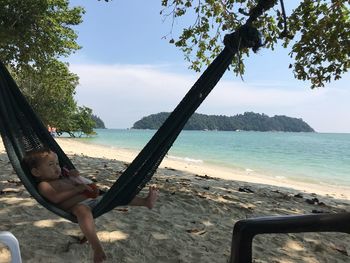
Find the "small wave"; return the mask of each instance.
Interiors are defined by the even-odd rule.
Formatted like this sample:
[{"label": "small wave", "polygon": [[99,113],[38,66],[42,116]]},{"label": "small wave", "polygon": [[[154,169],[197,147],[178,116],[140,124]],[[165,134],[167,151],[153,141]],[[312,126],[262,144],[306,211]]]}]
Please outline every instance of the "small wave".
[{"label": "small wave", "polygon": [[254,172],[254,170],[252,169],[247,168],[244,170],[248,173]]},{"label": "small wave", "polygon": [[203,160],[197,159],[193,159],[185,157],[184,160],[190,162],[199,163],[203,163]]},{"label": "small wave", "polygon": [[182,158],[184,157],[170,156],[168,156],[169,160],[170,159],[176,160],[189,162],[194,163],[203,163],[203,160],[198,159],[194,159],[186,157]]},{"label": "small wave", "polygon": [[286,177],[284,176],[275,176],[276,179],[281,180],[286,179]]}]

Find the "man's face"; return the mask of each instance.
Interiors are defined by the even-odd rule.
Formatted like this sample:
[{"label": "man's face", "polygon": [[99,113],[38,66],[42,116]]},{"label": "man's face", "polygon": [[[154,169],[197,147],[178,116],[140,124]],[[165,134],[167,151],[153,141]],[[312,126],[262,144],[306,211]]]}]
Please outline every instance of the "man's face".
[{"label": "man's face", "polygon": [[50,153],[44,153],[41,160],[39,165],[37,168],[33,168],[31,172],[34,176],[39,178],[39,180],[46,181],[58,180],[61,174],[61,168],[60,168],[58,159],[57,154],[53,152],[48,152]]}]

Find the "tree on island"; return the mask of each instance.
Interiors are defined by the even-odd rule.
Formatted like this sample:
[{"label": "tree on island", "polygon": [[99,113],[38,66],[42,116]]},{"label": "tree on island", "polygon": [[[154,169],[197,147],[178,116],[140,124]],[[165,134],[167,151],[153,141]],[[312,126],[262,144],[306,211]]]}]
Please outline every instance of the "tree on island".
[{"label": "tree on island", "polygon": [[12,73],[26,98],[45,124],[55,128],[59,131],[65,131],[72,135],[79,133],[89,134],[93,133],[94,122],[91,116],[93,111],[86,107],[79,107],[74,99],[75,90],[79,82],[78,76],[70,72],[67,63],[60,62],[57,58],[66,57],[80,48],[76,41],[77,35],[71,27],[82,23],[83,7],[70,7],[67,0],[50,1],[44,0],[5,0],[0,2],[0,61],[6,65]]},{"label": "tree on island", "polygon": [[[296,8],[289,13],[285,11],[283,0],[248,0],[198,1],[186,0],[182,1],[174,0],[162,0],[163,9],[161,13],[166,18],[172,19],[172,26],[176,20],[186,16],[193,17],[192,24],[184,28],[179,36],[175,36],[174,27],[166,37],[170,42],[183,51],[185,57],[191,64],[190,68],[198,71],[204,66],[209,64],[222,50],[223,35],[235,31],[245,23],[248,17],[252,15],[255,6],[260,6],[267,11],[257,17],[251,24],[262,34],[264,41],[264,47],[274,50],[276,44],[281,43],[283,47],[291,47],[290,57],[294,59],[294,63],[288,66],[293,69],[295,79],[311,81],[311,88],[322,87],[328,82],[340,79],[342,74],[346,73],[350,66],[350,2],[346,0],[315,0],[293,1],[295,6],[299,2]],[[242,48],[236,60],[232,60],[232,69],[237,74],[244,74],[244,57],[250,55],[252,49]],[[290,4],[290,0],[285,3]],[[277,6],[280,1],[281,6]]]}]

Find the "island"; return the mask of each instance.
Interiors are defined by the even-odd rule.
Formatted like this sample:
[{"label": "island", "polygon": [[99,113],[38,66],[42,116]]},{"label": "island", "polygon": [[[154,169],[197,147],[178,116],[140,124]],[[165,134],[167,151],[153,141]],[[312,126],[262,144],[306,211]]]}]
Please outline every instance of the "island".
[{"label": "island", "polygon": [[96,115],[92,114],[91,117],[92,119],[95,123],[94,128],[97,129],[104,129],[106,128],[104,123],[102,119]]},{"label": "island", "polygon": [[[230,131],[269,131],[292,132],[315,132],[314,129],[300,118],[295,118],[282,115],[277,115],[270,117],[263,113],[246,112],[243,114],[238,114],[234,116],[214,115],[209,115],[197,113],[194,113],[186,124],[183,130],[207,130]],[[162,113],[153,114],[144,117],[133,124],[132,129],[158,129],[170,114],[169,112],[160,112]]]}]

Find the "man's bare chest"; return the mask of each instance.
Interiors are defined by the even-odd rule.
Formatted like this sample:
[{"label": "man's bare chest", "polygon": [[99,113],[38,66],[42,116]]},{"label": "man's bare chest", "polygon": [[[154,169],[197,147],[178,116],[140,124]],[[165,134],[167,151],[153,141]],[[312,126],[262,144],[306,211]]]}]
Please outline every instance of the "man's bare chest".
[{"label": "man's bare chest", "polygon": [[61,191],[68,190],[75,188],[75,186],[72,182],[72,181],[67,178],[63,178],[63,179],[56,180],[55,182],[51,183],[52,187],[57,191]]}]

